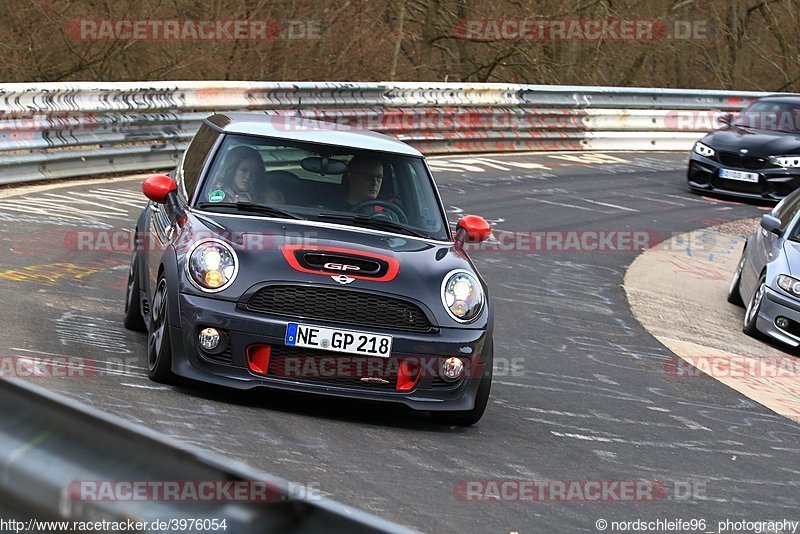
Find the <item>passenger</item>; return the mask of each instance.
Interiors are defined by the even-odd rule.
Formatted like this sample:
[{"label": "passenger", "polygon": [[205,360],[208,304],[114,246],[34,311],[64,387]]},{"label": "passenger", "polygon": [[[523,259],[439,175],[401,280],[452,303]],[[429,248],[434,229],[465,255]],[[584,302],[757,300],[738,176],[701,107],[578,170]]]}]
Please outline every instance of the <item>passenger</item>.
[{"label": "passenger", "polygon": [[283,196],[279,191],[268,188],[265,191],[265,170],[263,161],[258,151],[251,147],[245,146],[238,146],[229,151],[226,155],[215,185],[208,198],[213,201],[224,202],[283,203]]}]

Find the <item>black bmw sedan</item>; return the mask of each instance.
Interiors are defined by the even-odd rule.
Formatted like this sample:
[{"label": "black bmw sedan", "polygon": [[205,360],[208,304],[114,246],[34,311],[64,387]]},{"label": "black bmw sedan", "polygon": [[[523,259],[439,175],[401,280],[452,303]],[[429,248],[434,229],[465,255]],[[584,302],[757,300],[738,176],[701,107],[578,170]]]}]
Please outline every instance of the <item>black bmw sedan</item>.
[{"label": "black bmw sedan", "polygon": [[768,96],[755,101],[737,116],[727,115],[720,119],[724,127],[707,135],[695,144],[691,153],[687,176],[689,188],[698,192],[707,192],[770,201],[778,201],[800,186],[800,96]]}]

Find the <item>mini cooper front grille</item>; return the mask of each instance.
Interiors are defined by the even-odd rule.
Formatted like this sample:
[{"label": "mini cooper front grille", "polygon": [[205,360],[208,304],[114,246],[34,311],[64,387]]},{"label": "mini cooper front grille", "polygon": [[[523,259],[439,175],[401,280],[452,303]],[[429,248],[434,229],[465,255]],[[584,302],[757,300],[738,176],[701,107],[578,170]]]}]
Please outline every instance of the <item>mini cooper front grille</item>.
[{"label": "mini cooper front grille", "polygon": [[247,301],[246,308],[250,311],[304,319],[316,319],[336,323],[421,332],[429,332],[432,326],[421,309],[414,304],[399,299],[352,290],[305,286],[292,286],[274,285],[261,288]]},{"label": "mini cooper front grille", "polygon": [[232,352],[229,344],[222,353],[214,354],[210,354],[200,349],[200,353],[203,358],[211,362],[215,363],[219,363],[228,365],[232,365]]},{"label": "mini cooper front grille", "polygon": [[397,381],[397,367],[391,365],[387,358],[342,354],[338,354],[334,352],[277,345],[272,345],[267,376],[335,386],[376,390],[394,391]]},{"label": "mini cooper front grille", "polygon": [[433,377],[430,384],[430,388],[435,389],[454,389],[462,384],[463,378],[458,380],[450,381],[444,379],[439,377]]}]

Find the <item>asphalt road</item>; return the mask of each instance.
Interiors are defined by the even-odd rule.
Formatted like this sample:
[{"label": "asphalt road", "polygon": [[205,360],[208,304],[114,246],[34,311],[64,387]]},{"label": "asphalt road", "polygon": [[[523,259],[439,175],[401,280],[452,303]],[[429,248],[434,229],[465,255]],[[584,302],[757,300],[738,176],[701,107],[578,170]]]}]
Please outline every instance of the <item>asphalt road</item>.
[{"label": "asphalt road", "polygon": [[[666,370],[671,353],[642,328],[631,315],[622,286],[625,269],[639,252],[628,243],[625,251],[577,250],[574,239],[597,237],[587,232],[626,231],[646,235],[646,246],[677,233],[763,213],[759,207],[704,199],[687,191],[684,177],[685,155],[664,154],[571,155],[567,154],[433,160],[439,188],[453,220],[461,213],[476,213],[493,221],[497,230],[513,231],[523,250],[485,250],[472,253],[492,292],[496,318],[495,347],[497,366],[490,404],[482,421],[472,429],[438,426],[427,416],[366,404],[293,395],[242,393],[197,387],[164,387],[145,379],[145,337],[122,328],[122,310],[128,253],[77,250],[74,231],[130,229],[143,201],[136,182],[72,186],[0,200],[0,288],[2,295],[0,345],[6,356],[39,357],[81,356],[96,360],[98,373],[87,378],[34,378],[40,384],[128,420],[138,422],[192,446],[246,462],[295,482],[309,483],[338,500],[426,532],[597,532],[596,520],[707,519],[707,532],[716,532],[717,520],[797,519],[799,426],[719,383],[675,376]],[[666,494],[656,501],[577,502],[554,498],[547,502],[464,502],[453,491],[462,481],[516,480],[593,481],[655,480],[665,485]],[[530,250],[529,232],[546,232],[544,250]]]}]

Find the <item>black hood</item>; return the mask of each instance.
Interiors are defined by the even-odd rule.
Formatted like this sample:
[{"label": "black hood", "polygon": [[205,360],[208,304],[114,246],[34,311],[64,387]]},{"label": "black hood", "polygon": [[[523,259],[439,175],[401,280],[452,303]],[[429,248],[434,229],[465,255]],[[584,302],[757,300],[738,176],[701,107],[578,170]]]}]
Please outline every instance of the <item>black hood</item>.
[{"label": "black hood", "polygon": [[306,243],[325,242],[352,243],[378,249],[397,252],[415,251],[437,247],[429,241],[410,236],[396,235],[379,232],[362,231],[358,226],[313,224],[302,221],[279,220],[258,216],[227,217],[222,214],[206,212],[202,215],[194,214],[197,221],[210,231],[221,234],[228,240],[240,241],[243,235],[263,236],[266,240],[274,243],[276,239],[283,243]]},{"label": "black hood", "polygon": [[[344,283],[336,280],[340,274],[349,274],[355,281],[346,283],[347,288],[410,298],[428,308],[440,326],[462,327],[447,315],[441,302],[441,286],[447,274],[457,270],[465,270],[477,277],[488,299],[488,290],[468,256],[456,248],[452,242],[440,242],[379,232],[364,231],[356,227],[320,224],[303,221],[280,220],[263,217],[238,217],[207,213],[201,215],[191,211],[175,245],[181,270],[185,255],[196,241],[205,238],[221,239],[234,245],[240,262],[239,274],[232,285],[214,297],[223,300],[238,300],[249,289],[265,281],[280,283],[305,284],[342,288]],[[387,265],[382,274],[393,272],[391,276],[374,278],[362,277],[359,273],[311,268],[301,263],[304,250],[331,256],[338,254],[365,259],[378,258]],[[489,317],[484,313],[479,319],[467,328],[485,328]],[[188,282],[182,282],[180,292],[196,293]],[[299,249],[300,258],[293,255]],[[357,263],[346,259],[345,263]],[[341,260],[331,259],[335,264]]]},{"label": "black hood", "polygon": [[800,154],[800,132],[785,132],[749,129],[734,127],[729,129],[719,130],[708,135],[700,141],[716,150],[738,152],[742,149],[746,149],[749,156],[791,155]]}]

